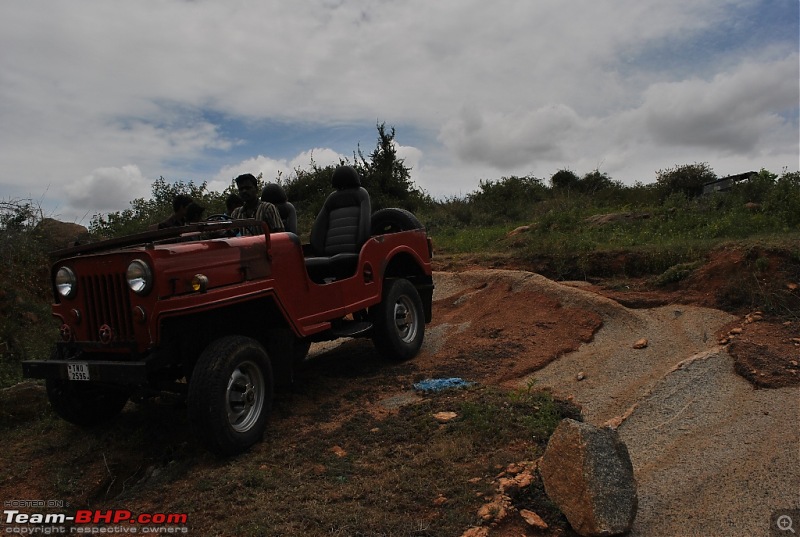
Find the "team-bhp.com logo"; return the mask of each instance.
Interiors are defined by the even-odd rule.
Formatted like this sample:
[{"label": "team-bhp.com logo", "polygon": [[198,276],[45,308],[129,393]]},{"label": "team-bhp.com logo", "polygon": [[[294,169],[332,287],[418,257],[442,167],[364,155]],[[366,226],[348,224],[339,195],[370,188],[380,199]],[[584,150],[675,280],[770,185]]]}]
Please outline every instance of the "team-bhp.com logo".
[{"label": "team-bhp.com logo", "polygon": [[134,515],[131,511],[122,509],[112,510],[77,510],[74,515],[59,513],[23,513],[15,509],[5,509],[3,513],[4,533],[11,534],[63,534],[136,533],[167,534],[188,533],[187,523],[188,517],[187,513],[143,513]]}]

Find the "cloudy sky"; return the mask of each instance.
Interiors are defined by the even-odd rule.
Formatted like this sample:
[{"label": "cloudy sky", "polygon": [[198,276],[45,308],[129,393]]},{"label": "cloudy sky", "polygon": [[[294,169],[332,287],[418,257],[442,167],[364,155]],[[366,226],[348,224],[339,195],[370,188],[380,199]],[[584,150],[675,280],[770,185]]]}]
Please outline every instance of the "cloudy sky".
[{"label": "cloudy sky", "polygon": [[148,196],[153,179],[208,181],[212,190],[223,190],[239,172],[263,173],[269,180],[315,161],[323,165],[375,148],[378,121],[396,128],[399,155],[406,159],[416,184],[435,197],[464,195],[476,189],[480,180],[517,174],[547,178],[564,167],[582,175],[596,168],[625,183],[654,182],[657,169],[706,161],[719,176],[764,168],[778,173],[798,170],[800,86],[798,0],[315,0],[293,2],[273,0],[24,0],[0,0],[0,200],[32,198],[51,216],[87,224],[93,214],[125,209],[133,198]]}]

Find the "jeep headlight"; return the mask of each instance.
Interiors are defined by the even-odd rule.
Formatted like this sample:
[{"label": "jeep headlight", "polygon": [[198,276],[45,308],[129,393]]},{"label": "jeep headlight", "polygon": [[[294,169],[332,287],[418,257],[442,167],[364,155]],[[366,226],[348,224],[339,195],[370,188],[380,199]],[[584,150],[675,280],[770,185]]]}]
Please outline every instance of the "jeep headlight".
[{"label": "jeep headlight", "polygon": [[77,289],[77,279],[73,271],[67,267],[60,267],[56,273],[54,281],[55,287],[59,295],[65,298],[73,298]]},{"label": "jeep headlight", "polygon": [[129,286],[132,291],[140,295],[146,294],[152,286],[152,273],[148,265],[143,261],[138,259],[131,262],[128,267],[126,273],[126,279]]}]

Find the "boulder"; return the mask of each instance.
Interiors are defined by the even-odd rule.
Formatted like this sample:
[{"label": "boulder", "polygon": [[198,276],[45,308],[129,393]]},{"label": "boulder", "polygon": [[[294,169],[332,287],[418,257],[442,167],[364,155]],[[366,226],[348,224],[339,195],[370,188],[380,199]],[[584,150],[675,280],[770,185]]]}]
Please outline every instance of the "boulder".
[{"label": "boulder", "polygon": [[636,514],[638,500],[632,463],[627,448],[614,429],[598,427],[566,418],[558,426],[549,441],[539,467],[546,493],[562,512],[574,530],[582,536],[599,536],[618,535],[630,531]]},{"label": "boulder", "polygon": [[35,226],[35,233],[44,240],[50,249],[55,250],[71,247],[77,243],[89,242],[89,233],[87,228],[79,224],[59,221],[51,218],[45,218]]}]

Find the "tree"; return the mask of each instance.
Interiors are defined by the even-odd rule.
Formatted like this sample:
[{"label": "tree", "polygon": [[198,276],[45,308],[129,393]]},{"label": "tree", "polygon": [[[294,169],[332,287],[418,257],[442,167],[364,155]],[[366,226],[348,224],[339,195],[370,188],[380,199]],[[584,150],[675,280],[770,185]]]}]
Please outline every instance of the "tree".
[{"label": "tree", "polygon": [[715,181],[718,178],[711,168],[707,163],[697,163],[677,166],[656,172],[656,182],[662,195],[662,199],[667,197],[672,194],[679,193],[689,197],[696,197],[703,193],[703,184]]},{"label": "tree", "polygon": [[580,180],[579,176],[571,170],[565,168],[557,171],[551,178],[551,185],[554,190],[566,190],[568,191],[574,189],[578,184]]},{"label": "tree", "polygon": [[584,193],[593,194],[613,186],[613,182],[607,173],[598,171],[597,169],[584,175],[578,182],[576,186],[579,191]]},{"label": "tree", "polygon": [[369,162],[364,156],[360,149],[354,155],[356,161],[355,166],[361,175],[363,185],[370,193],[373,210],[388,207],[397,206],[414,211],[423,199],[424,195],[414,184],[410,176],[411,169],[405,165],[403,159],[397,159],[395,139],[395,127],[387,132],[385,123],[377,124],[378,134],[377,146],[369,156]]}]

